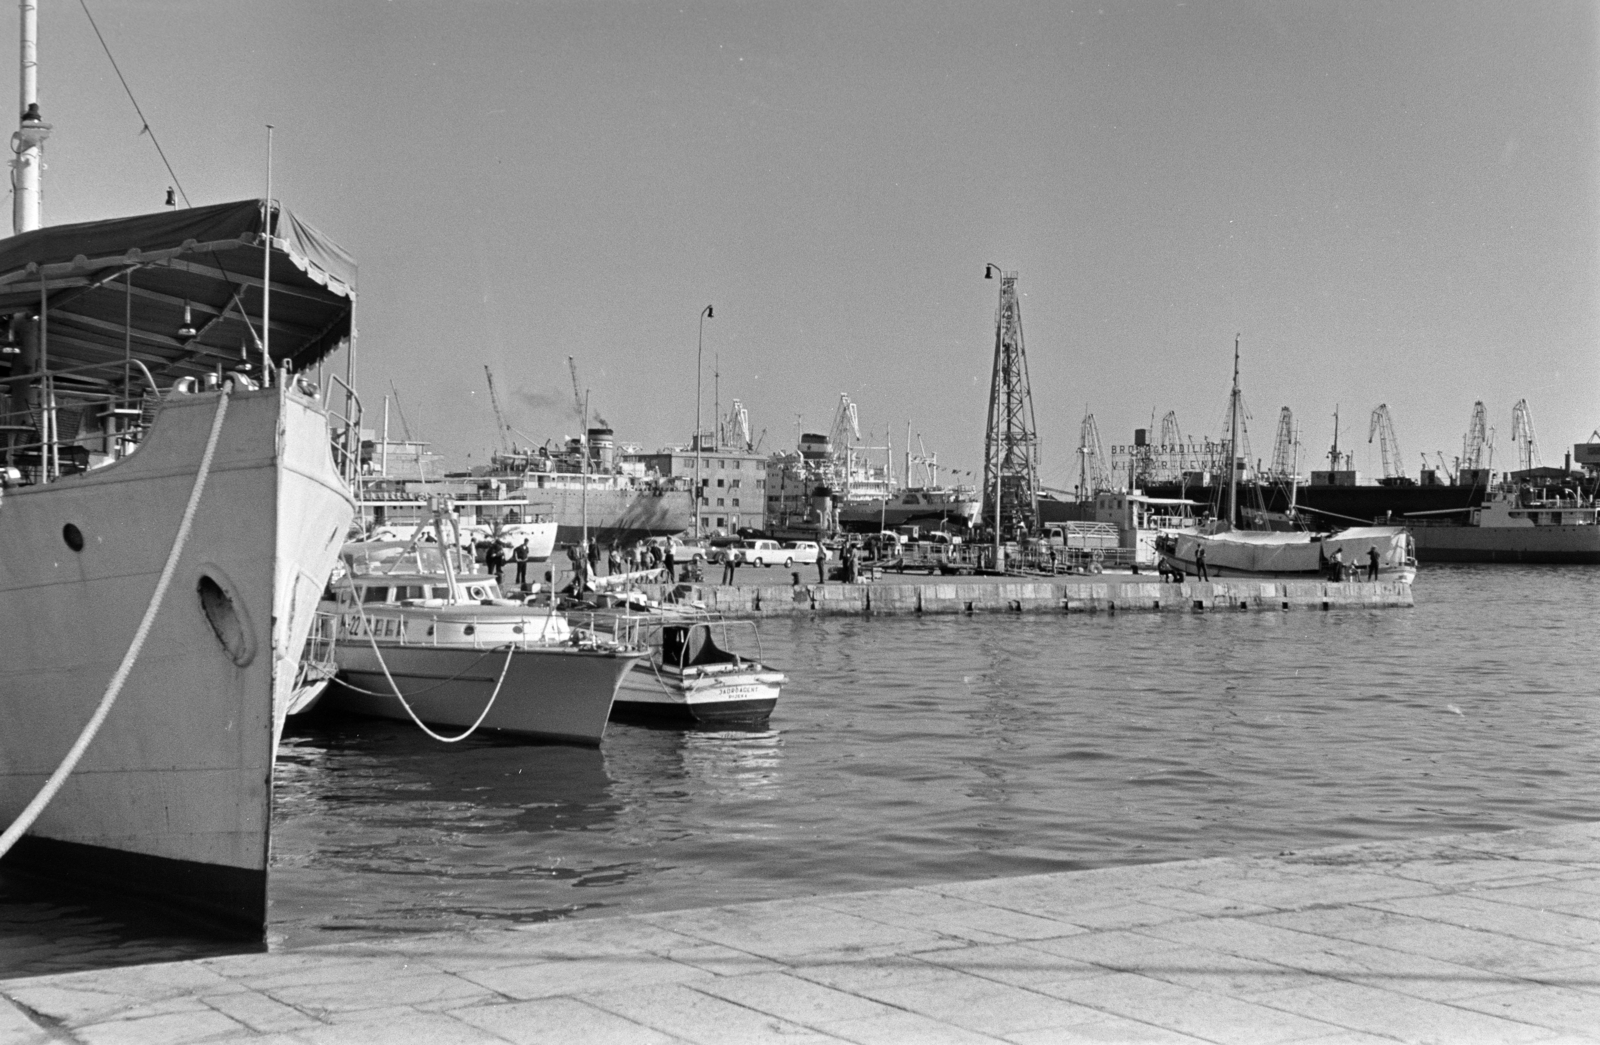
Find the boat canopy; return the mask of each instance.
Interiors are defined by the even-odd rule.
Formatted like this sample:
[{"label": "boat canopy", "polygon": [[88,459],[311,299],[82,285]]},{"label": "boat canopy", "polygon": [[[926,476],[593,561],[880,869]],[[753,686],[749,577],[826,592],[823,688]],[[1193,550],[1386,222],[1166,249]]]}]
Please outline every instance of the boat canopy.
[{"label": "boat canopy", "polygon": [[[0,240],[0,316],[35,318],[45,309],[39,367],[95,383],[97,369],[120,368],[126,355],[147,365],[158,379],[197,375],[259,362],[263,284],[262,200],[243,201],[39,229]],[[356,261],[342,247],[276,203],[272,209],[270,348],[274,363],[304,370],[335,350],[351,333],[357,273]]]}]

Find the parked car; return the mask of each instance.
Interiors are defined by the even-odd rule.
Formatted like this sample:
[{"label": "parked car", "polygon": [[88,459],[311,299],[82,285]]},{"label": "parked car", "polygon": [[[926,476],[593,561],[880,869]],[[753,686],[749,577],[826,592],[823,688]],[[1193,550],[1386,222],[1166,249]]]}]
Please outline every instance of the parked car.
[{"label": "parked car", "polygon": [[648,539],[647,544],[661,549],[664,555],[670,548],[675,563],[704,562],[710,557],[708,550],[704,545],[687,542],[678,537],[653,537]]},{"label": "parked car", "polygon": [[727,547],[726,555],[731,556],[736,564],[743,565],[770,566],[785,562],[787,556],[786,549],[776,541],[763,539],[748,539],[734,542]]},{"label": "parked car", "polygon": [[784,544],[784,567],[790,567],[796,564],[813,565],[817,562],[820,552],[820,547],[816,542],[808,541],[795,541]]}]

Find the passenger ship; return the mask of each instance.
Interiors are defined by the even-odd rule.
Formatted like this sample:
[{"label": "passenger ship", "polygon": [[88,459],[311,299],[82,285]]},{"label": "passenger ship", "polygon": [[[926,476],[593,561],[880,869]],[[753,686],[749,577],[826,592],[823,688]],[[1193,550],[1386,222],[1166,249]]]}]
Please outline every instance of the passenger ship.
[{"label": "passenger ship", "polygon": [[[337,461],[326,408],[307,376],[351,337],[357,266],[341,248],[274,201],[250,200],[39,229],[38,172],[47,125],[29,94],[36,9],[23,5],[24,119],[15,140],[16,234],[0,244],[0,477],[0,817],[2,866],[152,897],[254,940],[264,932],[274,750],[313,616],[355,508],[345,479],[353,473],[359,418],[353,397],[343,396]],[[68,753],[87,739],[75,766]]]}]

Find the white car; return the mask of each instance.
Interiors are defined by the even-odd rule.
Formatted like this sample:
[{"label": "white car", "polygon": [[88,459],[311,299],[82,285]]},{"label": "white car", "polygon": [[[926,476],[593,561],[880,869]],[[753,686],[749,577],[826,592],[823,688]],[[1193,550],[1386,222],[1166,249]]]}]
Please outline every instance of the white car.
[{"label": "white car", "polygon": [[821,551],[820,547],[816,542],[808,541],[797,541],[789,543],[783,546],[784,564],[787,568],[796,564],[813,565],[817,562]]},{"label": "white car", "polygon": [[648,539],[647,544],[659,548],[664,556],[670,548],[674,563],[703,562],[709,557],[706,548],[702,545],[685,542],[676,537],[653,537]]},{"label": "white car", "polygon": [[742,564],[758,566],[770,566],[782,563],[789,565],[793,561],[789,551],[776,541],[760,539],[744,540],[730,547],[729,551],[738,553],[737,561]]}]

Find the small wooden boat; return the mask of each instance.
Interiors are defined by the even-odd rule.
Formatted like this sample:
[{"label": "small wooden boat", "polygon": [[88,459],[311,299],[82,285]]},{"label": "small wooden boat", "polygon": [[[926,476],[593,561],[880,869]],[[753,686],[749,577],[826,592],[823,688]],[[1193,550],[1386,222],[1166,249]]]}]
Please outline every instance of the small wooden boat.
[{"label": "small wooden boat", "polygon": [[[759,723],[769,717],[788,678],[759,660],[759,635],[754,621],[729,621],[719,617],[686,615],[647,617],[636,623],[637,633],[649,645],[651,656],[637,663],[623,680],[614,705],[615,713],[707,723]],[[732,636],[746,630],[757,646],[757,659],[733,651]]]}]

